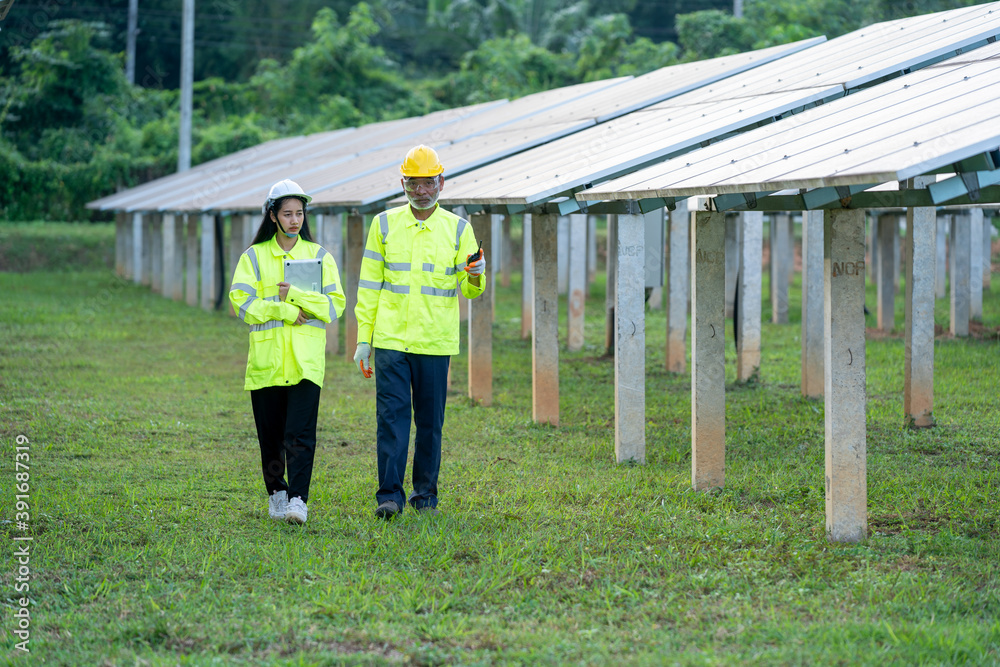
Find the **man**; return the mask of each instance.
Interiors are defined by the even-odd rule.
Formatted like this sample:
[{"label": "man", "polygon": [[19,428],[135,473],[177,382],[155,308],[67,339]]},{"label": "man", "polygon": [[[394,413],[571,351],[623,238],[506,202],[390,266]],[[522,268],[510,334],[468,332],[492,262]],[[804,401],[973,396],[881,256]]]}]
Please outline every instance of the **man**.
[{"label": "man", "polygon": [[405,504],[403,484],[407,463],[411,410],[416,428],[410,507],[420,512],[437,514],[437,488],[450,356],[460,351],[458,289],[470,300],[485,292],[485,264],[470,223],[436,205],[444,184],[443,168],[434,149],[421,145],[409,150],[400,168],[402,186],[409,204],[379,213],[372,221],[361,266],[356,311],[359,341],[354,359],[365,377],[371,377],[373,361],[377,401],[377,457],[379,482],[376,517],[389,520],[401,512]]}]

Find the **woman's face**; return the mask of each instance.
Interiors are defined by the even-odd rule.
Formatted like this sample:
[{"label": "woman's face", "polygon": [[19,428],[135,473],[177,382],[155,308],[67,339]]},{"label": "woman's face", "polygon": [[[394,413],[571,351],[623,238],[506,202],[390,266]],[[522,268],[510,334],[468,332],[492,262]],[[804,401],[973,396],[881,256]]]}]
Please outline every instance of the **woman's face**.
[{"label": "woman's face", "polygon": [[300,231],[304,221],[304,209],[302,201],[296,197],[287,197],[281,203],[279,209],[271,212],[271,218],[279,225],[279,231],[284,233],[287,236],[296,236]]}]

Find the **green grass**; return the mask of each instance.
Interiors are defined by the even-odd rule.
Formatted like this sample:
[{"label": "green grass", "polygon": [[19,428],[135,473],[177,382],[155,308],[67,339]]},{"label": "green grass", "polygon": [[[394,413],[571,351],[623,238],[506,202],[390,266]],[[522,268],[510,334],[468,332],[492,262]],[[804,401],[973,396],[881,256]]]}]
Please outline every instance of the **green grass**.
[{"label": "green grass", "polygon": [[[799,396],[799,283],[791,289],[791,325],[766,325],[760,382],[734,385],[732,332],[727,333],[727,488],[709,495],[690,490],[690,380],[664,371],[665,321],[662,309],[647,312],[647,465],[614,464],[613,363],[603,356],[603,282],[594,284],[588,304],[587,347],[580,353],[561,352],[561,427],[532,424],[530,345],[519,337],[519,283],[500,290],[494,334],[494,407],[477,407],[466,396],[467,358],[455,356],[445,427],[439,517],[404,516],[389,524],[375,521],[374,389],[342,355],[328,360],[308,525],[297,528],[268,520],[249,398],[241,389],[247,344],[246,327],[230,317],[173,303],[102,271],[69,273],[1,273],[0,425],[5,454],[0,460],[3,532],[14,545],[14,438],[30,438],[32,663],[76,665],[371,664],[987,665],[1000,663],[1000,340],[940,338],[936,345],[935,429],[910,431],[902,426],[902,338],[872,338],[867,345],[869,539],[861,544],[830,544],[825,537],[823,404]],[[4,628],[15,608],[13,548],[8,546],[2,576]],[[1000,326],[1000,289],[986,296],[986,328]],[[14,637],[4,631],[3,658],[15,662]],[[947,303],[937,322],[947,328]]]}]

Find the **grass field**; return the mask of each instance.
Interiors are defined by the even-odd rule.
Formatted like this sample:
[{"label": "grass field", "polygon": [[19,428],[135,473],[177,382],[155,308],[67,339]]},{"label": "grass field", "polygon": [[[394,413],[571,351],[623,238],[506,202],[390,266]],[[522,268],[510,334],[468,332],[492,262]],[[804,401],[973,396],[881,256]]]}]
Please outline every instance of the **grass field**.
[{"label": "grass field", "polygon": [[[3,660],[12,664],[97,665],[627,664],[632,665],[996,665],[1000,660],[1000,286],[986,294],[984,332],[972,339],[939,338],[936,346],[935,429],[906,431],[902,418],[903,338],[875,336],[867,342],[869,539],[861,544],[830,544],[824,535],[824,404],[799,397],[799,284],[791,289],[791,325],[766,325],[760,382],[734,385],[732,334],[727,333],[727,488],[709,495],[690,490],[690,380],[664,371],[664,311],[647,312],[647,465],[614,464],[613,361],[603,356],[603,281],[599,274],[587,304],[587,347],[580,353],[561,352],[561,427],[532,424],[530,344],[520,339],[520,285],[499,289],[494,342],[494,407],[476,407],[467,399],[465,354],[455,357],[445,427],[439,517],[404,515],[390,524],[375,521],[374,388],[342,356],[329,359],[320,409],[318,449],[306,526],[275,524],[267,516],[249,397],[241,390],[247,347],[247,327],[225,313],[209,313],[167,300],[101,270],[63,270],[0,274],[0,331],[1,527],[8,546],[2,560]],[[29,593],[19,592],[15,483],[29,483]],[[16,649],[19,597],[30,596],[30,656]],[[16,482],[15,447],[20,435],[30,471]],[[113,231],[107,226],[80,231],[111,244]],[[937,323],[948,329],[947,300],[938,303]],[[20,252],[6,235],[5,254]]]}]

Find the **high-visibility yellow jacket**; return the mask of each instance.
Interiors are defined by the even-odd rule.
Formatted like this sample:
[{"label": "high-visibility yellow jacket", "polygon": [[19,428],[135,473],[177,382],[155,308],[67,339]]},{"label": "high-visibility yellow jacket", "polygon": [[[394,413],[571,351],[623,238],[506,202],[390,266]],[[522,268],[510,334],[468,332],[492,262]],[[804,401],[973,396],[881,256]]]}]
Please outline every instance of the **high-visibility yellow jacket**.
[{"label": "high-visibility yellow jacket", "polygon": [[451,355],[458,353],[460,340],[458,290],[471,299],[483,293],[486,286],[485,275],[480,276],[480,286],[473,285],[464,270],[467,256],[479,250],[472,226],[464,219],[438,206],[427,220],[419,221],[413,216],[409,204],[380,213],[371,222],[361,267],[357,300],[358,342],[369,342],[375,347],[420,354]]},{"label": "high-visibility yellow jacket", "polygon": [[[273,239],[254,245],[242,254],[235,270],[229,296],[234,309],[242,320],[250,325],[250,344],[244,389],[251,390],[271,386],[293,386],[305,378],[322,387],[325,370],[326,324],[343,314],[346,301],[335,260],[323,247],[300,238],[290,251],[286,251]],[[282,260],[322,258],[322,293],[302,290],[292,285],[289,289],[284,302],[280,300],[278,284],[285,278]],[[294,325],[300,309],[310,318],[304,325]]]}]

